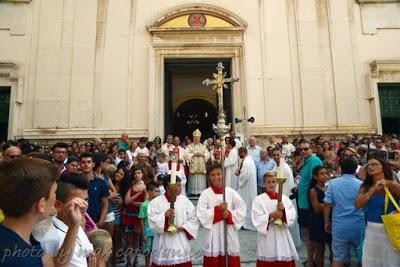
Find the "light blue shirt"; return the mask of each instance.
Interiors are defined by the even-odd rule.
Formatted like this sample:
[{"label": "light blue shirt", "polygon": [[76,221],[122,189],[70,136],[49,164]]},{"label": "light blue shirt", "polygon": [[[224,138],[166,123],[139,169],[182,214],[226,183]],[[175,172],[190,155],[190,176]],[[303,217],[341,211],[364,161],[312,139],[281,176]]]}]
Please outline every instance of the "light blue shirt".
[{"label": "light blue shirt", "polygon": [[260,160],[256,161],[257,175],[257,186],[260,187],[265,188],[265,185],[263,177],[266,172],[272,170],[276,167],[276,162],[272,159],[268,158],[265,160]]},{"label": "light blue shirt", "polygon": [[252,149],[249,145],[247,146],[248,154],[254,161],[255,162],[259,161],[260,159],[260,155],[261,147],[257,146],[257,145],[253,148]]},{"label": "light blue shirt", "polygon": [[328,203],[332,205],[332,234],[342,238],[350,239],[359,237],[360,233],[360,229],[364,219],[364,213],[362,209],[355,209],[354,204],[355,200],[357,197],[362,182],[353,175],[347,174],[343,174],[341,177],[331,180],[328,184],[325,194],[324,202]]}]

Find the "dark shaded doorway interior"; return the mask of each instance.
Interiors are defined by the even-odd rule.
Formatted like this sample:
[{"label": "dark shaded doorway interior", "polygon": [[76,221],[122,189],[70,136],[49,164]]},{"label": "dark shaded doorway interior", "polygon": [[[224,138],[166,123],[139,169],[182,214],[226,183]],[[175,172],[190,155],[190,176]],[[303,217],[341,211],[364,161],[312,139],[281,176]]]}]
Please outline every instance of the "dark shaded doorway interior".
[{"label": "dark shaded doorway interior", "polygon": [[[190,136],[195,129],[199,128],[202,133],[202,140],[213,136],[212,124],[217,122],[217,99],[216,92],[209,87],[203,85],[202,81],[207,78],[212,79],[212,73],[216,72],[216,66],[219,61],[223,62],[227,76],[231,76],[231,60],[226,58],[224,59],[192,59],[167,59],[165,62],[165,74],[164,109],[165,118],[164,123],[165,135],[172,134],[179,136],[181,140],[186,136]],[[232,108],[231,93],[230,88],[224,90],[224,108],[227,115],[227,121],[231,123],[232,113]]]},{"label": "dark shaded doorway interior", "polygon": [[10,98],[11,88],[9,87],[0,86],[0,141],[4,141],[7,140],[8,134],[9,119],[10,103]]},{"label": "dark shaded doorway interior", "polygon": [[384,134],[400,134],[400,83],[379,83],[378,86],[380,105],[382,125],[382,130]]}]

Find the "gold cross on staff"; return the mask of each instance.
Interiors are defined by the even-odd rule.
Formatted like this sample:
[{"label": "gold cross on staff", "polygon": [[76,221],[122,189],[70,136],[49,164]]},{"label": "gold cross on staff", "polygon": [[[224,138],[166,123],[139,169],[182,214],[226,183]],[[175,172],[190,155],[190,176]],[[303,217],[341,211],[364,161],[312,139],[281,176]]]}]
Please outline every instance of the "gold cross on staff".
[{"label": "gold cross on staff", "polygon": [[223,71],[225,67],[224,67],[222,62],[218,62],[217,67],[216,66],[217,73],[213,73],[213,75],[214,79],[210,80],[211,79],[207,79],[202,82],[205,86],[213,85],[212,89],[217,91],[218,99],[218,105],[219,111],[223,111],[223,88],[227,89],[228,87],[226,83],[233,83],[239,81],[239,78],[226,78],[227,73]]}]

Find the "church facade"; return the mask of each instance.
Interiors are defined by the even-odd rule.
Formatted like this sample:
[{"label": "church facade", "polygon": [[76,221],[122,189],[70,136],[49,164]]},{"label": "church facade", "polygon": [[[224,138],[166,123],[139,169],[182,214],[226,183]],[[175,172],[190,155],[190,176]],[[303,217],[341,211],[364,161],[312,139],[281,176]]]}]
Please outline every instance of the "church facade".
[{"label": "church facade", "polygon": [[[396,0],[223,0],[218,1],[104,0],[9,0],[0,2],[0,108],[1,138],[54,139],[87,139],[95,137],[114,138],[126,132],[130,136],[164,137],[167,133],[183,135],[195,128],[201,128],[206,132],[216,120],[217,99],[215,90],[202,84],[202,80],[212,77],[218,62],[223,62],[227,77],[238,77],[240,81],[230,84],[224,91],[224,105],[228,118],[236,132],[245,136],[253,135],[263,137],[285,133],[293,136],[322,134],[339,135],[349,133],[365,134],[399,132],[400,120],[400,2]],[[246,122],[249,117],[254,117],[254,123]]]}]

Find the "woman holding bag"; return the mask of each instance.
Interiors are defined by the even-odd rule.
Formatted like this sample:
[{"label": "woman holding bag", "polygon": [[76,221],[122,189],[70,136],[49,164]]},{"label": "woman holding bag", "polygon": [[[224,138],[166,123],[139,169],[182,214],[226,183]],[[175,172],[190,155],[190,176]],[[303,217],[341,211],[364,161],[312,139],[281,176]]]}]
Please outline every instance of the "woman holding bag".
[{"label": "woman holding bag", "polygon": [[394,181],[392,172],[387,162],[379,158],[373,158],[367,161],[367,176],[360,188],[358,196],[355,202],[355,208],[360,208],[367,207],[368,212],[367,223],[363,245],[363,252],[362,267],[396,267],[400,266],[400,253],[394,249],[390,241],[381,217],[382,215],[396,212],[396,209],[390,199],[386,214],[385,211],[385,187],[387,187],[397,203],[400,198],[400,185]]}]

